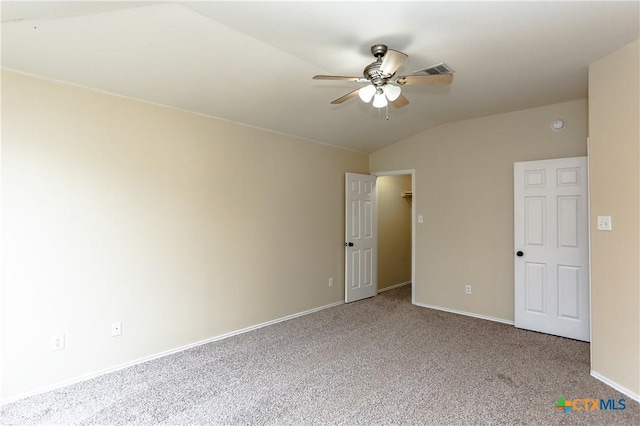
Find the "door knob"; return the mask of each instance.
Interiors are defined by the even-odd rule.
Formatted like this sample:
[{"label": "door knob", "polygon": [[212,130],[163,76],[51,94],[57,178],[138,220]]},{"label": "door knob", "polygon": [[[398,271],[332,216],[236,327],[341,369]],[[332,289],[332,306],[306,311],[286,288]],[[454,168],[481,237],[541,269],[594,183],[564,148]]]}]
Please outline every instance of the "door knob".
[{"label": "door knob", "polygon": [[521,251],[517,251],[516,255],[519,257],[521,257],[525,254]]},{"label": "door knob", "polygon": [[345,246],[351,247],[354,246],[354,243],[350,242],[346,243],[345,242]]}]

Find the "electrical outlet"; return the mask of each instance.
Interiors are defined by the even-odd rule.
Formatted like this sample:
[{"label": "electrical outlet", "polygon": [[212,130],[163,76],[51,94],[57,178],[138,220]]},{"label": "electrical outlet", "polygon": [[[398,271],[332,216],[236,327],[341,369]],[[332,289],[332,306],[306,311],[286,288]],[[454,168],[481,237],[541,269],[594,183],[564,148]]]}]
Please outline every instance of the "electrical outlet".
[{"label": "electrical outlet", "polygon": [[58,333],[51,336],[51,350],[54,351],[61,350],[65,348],[65,334],[63,333]]},{"label": "electrical outlet", "polygon": [[334,278],[332,277],[330,278],[329,279],[328,286],[331,287],[334,285]]},{"label": "electrical outlet", "polygon": [[467,285],[466,284],[465,291],[467,295],[471,295],[472,293],[472,287],[471,285]]},{"label": "electrical outlet", "polygon": [[120,336],[122,333],[122,325],[120,321],[116,321],[118,322],[113,322],[111,328],[111,334],[113,337]]},{"label": "electrical outlet", "polygon": [[611,216],[597,216],[597,229],[600,230],[607,231],[611,231],[612,229],[612,225]]}]

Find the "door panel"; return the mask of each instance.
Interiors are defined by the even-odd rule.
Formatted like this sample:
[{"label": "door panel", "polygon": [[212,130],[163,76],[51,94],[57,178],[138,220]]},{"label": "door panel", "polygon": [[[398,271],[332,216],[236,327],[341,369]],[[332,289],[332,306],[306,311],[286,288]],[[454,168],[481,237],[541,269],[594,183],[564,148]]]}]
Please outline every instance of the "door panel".
[{"label": "door panel", "polygon": [[526,311],[529,313],[544,313],[545,311],[544,283],[545,271],[545,264],[525,263],[526,273],[526,278],[525,282],[526,292]]},{"label": "door panel", "polygon": [[578,248],[578,233],[579,231],[578,226],[579,220],[578,216],[579,210],[579,198],[575,196],[562,196],[558,198],[558,242],[560,247],[569,248]]},{"label": "door panel", "polygon": [[377,246],[375,191],[375,176],[346,173],[346,225],[345,234],[346,238],[345,249],[345,302],[350,302],[373,296],[377,293],[377,270],[376,266]]},{"label": "door panel", "polygon": [[579,293],[580,289],[579,276],[579,268],[571,266],[566,266],[560,265],[558,268],[558,288],[559,312],[559,316],[563,318],[568,318],[576,320],[579,320]]},{"label": "door panel", "polygon": [[515,251],[523,256],[515,255],[515,323],[517,327],[588,341],[590,337],[589,287],[588,266],[588,230],[587,165],[586,157],[514,163],[514,197]]},{"label": "door panel", "polygon": [[544,246],[544,239],[545,225],[544,221],[545,217],[545,199],[542,197],[526,197],[525,202],[526,208],[525,212],[526,240],[527,245],[532,246],[530,245]]}]

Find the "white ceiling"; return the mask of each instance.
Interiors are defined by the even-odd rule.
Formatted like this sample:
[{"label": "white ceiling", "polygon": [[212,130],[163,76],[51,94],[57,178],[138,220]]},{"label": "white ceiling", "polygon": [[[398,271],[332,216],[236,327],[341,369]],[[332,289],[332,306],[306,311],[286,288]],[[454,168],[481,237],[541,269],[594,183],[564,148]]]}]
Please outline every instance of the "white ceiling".
[{"label": "white ceiling", "polygon": [[[516,2],[214,2],[208,1],[186,2],[52,2],[2,1],[2,67],[161,104],[360,151],[371,152],[434,126],[449,122],[556,103],[586,97],[588,64],[640,37],[639,2]],[[362,85],[357,83],[311,80],[317,74],[361,76],[363,68],[374,60],[368,48],[379,42],[410,55],[398,74],[405,74],[444,61],[456,71],[452,86],[405,86],[402,93],[412,102],[403,109],[389,108],[389,120],[385,120],[385,110],[377,110],[356,98],[337,106],[329,102]]]}]

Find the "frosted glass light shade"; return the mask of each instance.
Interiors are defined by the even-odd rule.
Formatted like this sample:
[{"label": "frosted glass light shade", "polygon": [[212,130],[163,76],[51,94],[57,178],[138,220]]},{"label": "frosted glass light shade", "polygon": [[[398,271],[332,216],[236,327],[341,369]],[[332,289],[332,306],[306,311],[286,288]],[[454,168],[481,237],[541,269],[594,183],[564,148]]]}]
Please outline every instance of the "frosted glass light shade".
[{"label": "frosted glass light shade", "polygon": [[358,94],[362,101],[366,103],[370,102],[376,92],[376,88],[372,85],[368,85],[368,86],[363,87],[358,90]]},{"label": "frosted glass light shade", "polygon": [[388,102],[386,96],[381,92],[375,94],[373,102],[373,106],[377,108],[382,108],[386,106],[387,106]]},{"label": "frosted glass light shade", "polygon": [[383,89],[384,93],[389,101],[395,101],[400,96],[401,92],[401,88],[398,86],[390,84],[386,84]]}]

